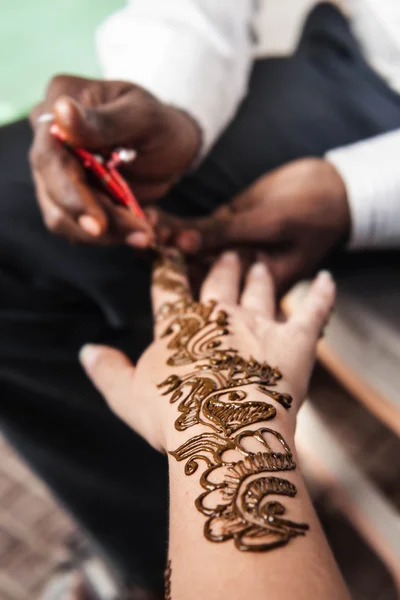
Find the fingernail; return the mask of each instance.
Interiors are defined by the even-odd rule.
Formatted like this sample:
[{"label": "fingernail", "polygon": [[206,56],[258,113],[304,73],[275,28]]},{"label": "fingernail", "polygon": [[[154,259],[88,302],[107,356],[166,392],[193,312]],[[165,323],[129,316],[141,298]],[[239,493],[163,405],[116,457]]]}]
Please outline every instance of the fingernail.
[{"label": "fingernail", "polygon": [[262,262],[255,262],[251,268],[251,274],[257,277],[261,277],[265,276],[268,271],[266,264]]},{"label": "fingernail", "polygon": [[222,254],[221,258],[223,261],[232,262],[236,262],[238,259],[238,254],[235,252],[231,251],[227,251]]},{"label": "fingernail", "polygon": [[84,109],[81,104],[71,97],[63,95],[57,99],[54,105],[54,110],[58,116],[68,123],[74,115],[74,109],[84,116]]},{"label": "fingernail", "polygon": [[79,350],[79,361],[85,366],[89,367],[97,360],[98,354],[98,346],[95,344],[86,344]]},{"label": "fingernail", "polygon": [[320,285],[330,284],[333,283],[333,278],[331,273],[327,270],[322,270],[318,273],[317,278],[317,283]]},{"label": "fingernail", "polygon": [[54,108],[56,109],[58,114],[63,117],[69,117],[70,113],[70,104],[69,99],[68,99],[64,97],[60,97],[55,103]]},{"label": "fingernail", "polygon": [[89,215],[83,215],[79,217],[79,225],[89,234],[95,237],[97,237],[102,233],[102,229],[101,225],[97,219]]},{"label": "fingernail", "polygon": [[144,232],[140,231],[135,232],[131,233],[125,238],[126,243],[137,248],[145,248],[149,246],[150,242],[150,238],[148,234]]}]

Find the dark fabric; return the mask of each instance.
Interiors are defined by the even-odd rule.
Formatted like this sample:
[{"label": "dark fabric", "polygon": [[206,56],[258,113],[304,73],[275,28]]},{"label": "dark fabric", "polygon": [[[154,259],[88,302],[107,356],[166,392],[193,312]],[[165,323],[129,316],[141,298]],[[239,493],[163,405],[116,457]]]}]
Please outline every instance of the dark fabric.
[{"label": "dark fabric", "polygon": [[[165,460],[114,417],[81,372],[77,359],[78,348],[85,342],[104,342],[120,347],[135,361],[151,339],[149,287],[149,264],[128,248],[94,248],[72,245],[49,234],[43,226],[35,200],[27,159],[32,134],[25,120],[0,129],[0,423],[9,439],[82,525],[126,580],[159,589],[167,542],[167,474]],[[292,159],[309,155],[322,155],[327,149],[400,127],[400,100],[366,64],[344,18],[331,5],[320,5],[311,13],[294,57],[260,60],[254,65],[249,92],[233,121],[199,169],[181,182],[163,202],[164,207],[181,215],[203,215],[227,200],[262,174]]]}]

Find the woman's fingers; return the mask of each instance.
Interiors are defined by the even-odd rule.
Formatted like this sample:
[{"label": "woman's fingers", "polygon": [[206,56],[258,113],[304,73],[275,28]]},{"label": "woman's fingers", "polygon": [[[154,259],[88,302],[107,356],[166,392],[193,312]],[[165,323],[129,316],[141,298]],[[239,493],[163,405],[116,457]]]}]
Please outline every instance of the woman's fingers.
[{"label": "woman's fingers", "polygon": [[266,257],[260,254],[257,258],[257,260],[250,268],[247,274],[245,286],[241,298],[241,306],[253,313],[269,318],[273,318],[275,313],[274,284],[268,266]]},{"label": "woman's fingers", "polygon": [[[81,363],[90,379],[98,390],[104,397],[112,410],[121,417],[126,419],[127,415],[127,410],[134,400],[133,393],[133,383],[135,372],[135,368],[126,356],[118,350],[105,346],[88,344],[81,349],[79,357]],[[134,411],[129,410],[129,414],[134,416]],[[135,423],[130,423],[133,428]]]},{"label": "woman's fingers", "polygon": [[206,278],[202,286],[201,291],[200,298],[202,302],[206,302],[210,300],[215,300],[224,304],[237,304],[239,295],[239,289],[241,277],[241,267],[240,260],[237,254],[233,252],[226,252],[217,259]]},{"label": "woman's fingers", "polygon": [[313,282],[303,302],[297,308],[288,322],[288,326],[295,331],[301,331],[305,336],[310,347],[314,347],[322,331],[328,320],[334,305],[335,297],[335,283],[330,273],[326,271],[321,271]]},{"label": "woman's fingers", "polygon": [[185,262],[179,252],[171,249],[170,251],[166,251],[155,264],[153,269],[152,286],[152,302],[154,319],[157,325],[157,320],[162,319],[162,314],[166,307],[171,304],[183,299],[192,299],[190,285]]}]

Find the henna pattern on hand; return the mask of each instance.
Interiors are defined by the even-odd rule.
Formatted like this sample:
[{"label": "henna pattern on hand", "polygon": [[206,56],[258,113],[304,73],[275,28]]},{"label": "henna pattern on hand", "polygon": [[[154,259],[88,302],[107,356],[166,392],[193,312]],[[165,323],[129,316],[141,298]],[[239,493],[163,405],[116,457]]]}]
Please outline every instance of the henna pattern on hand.
[{"label": "henna pattern on hand", "polygon": [[211,432],[194,436],[170,454],[178,461],[186,461],[184,470],[187,476],[195,473],[201,460],[207,466],[199,480],[204,491],[196,500],[196,508],[207,517],[204,529],[205,538],[213,542],[221,542],[232,539],[240,551],[265,551],[287,544],[291,539],[305,534],[309,525],[282,518],[286,511],[281,501],[270,499],[276,496],[292,498],[298,493],[295,485],[286,479],[270,474],[281,471],[290,471],[296,468],[291,451],[279,432],[265,427],[255,430],[243,429],[255,424],[271,420],[276,416],[277,408],[267,401],[250,399],[244,387],[257,390],[288,410],[292,401],[291,396],[272,389],[282,377],[280,371],[264,362],[260,363],[253,358],[245,359],[236,350],[224,345],[224,338],[229,335],[229,318],[225,311],[215,311],[216,302],[203,303],[192,301],[186,288],[178,278],[182,273],[180,262],[161,261],[156,268],[153,284],[175,293],[178,297],[178,301],[164,304],[157,315],[157,321],[169,321],[161,336],[169,339],[167,348],[173,352],[167,361],[168,366],[175,367],[193,364],[195,370],[182,376],[172,374],[158,386],[172,404],[177,403],[179,415],[175,422],[175,427],[179,432],[200,424]]},{"label": "henna pattern on hand", "polygon": [[153,267],[153,284],[184,299],[190,297],[190,290],[185,278],[186,272],[185,262],[179,253],[172,253],[159,255],[155,261]]},{"label": "henna pattern on hand", "polygon": [[170,366],[180,366],[193,363],[200,359],[212,357],[215,351],[222,343],[218,338],[228,334],[227,326],[228,322],[227,313],[219,310],[214,320],[210,317],[216,304],[213,300],[207,304],[185,300],[172,305],[162,307],[160,313],[164,311],[163,318],[174,317],[160,337],[167,337],[174,334],[167,347],[167,348],[175,351],[166,363]]},{"label": "henna pattern on hand", "polygon": [[171,375],[157,387],[164,389],[163,395],[169,395],[171,403],[179,402],[178,409],[182,414],[175,422],[176,429],[181,431],[198,424],[202,424],[228,436],[243,427],[274,418],[276,414],[276,410],[274,406],[263,401],[244,401],[249,395],[241,388],[256,384],[259,391],[279,402],[286,408],[290,407],[291,397],[286,394],[279,394],[267,389],[275,384],[282,377],[279,371],[270,367],[265,363],[259,363],[252,358],[247,362],[231,350],[214,352],[212,357],[207,362],[196,365],[196,371],[182,377]]},{"label": "henna pattern on hand", "polygon": [[164,599],[167,600],[172,600],[171,589],[171,576],[172,574],[171,561],[169,560],[168,559],[167,566],[164,571]]}]

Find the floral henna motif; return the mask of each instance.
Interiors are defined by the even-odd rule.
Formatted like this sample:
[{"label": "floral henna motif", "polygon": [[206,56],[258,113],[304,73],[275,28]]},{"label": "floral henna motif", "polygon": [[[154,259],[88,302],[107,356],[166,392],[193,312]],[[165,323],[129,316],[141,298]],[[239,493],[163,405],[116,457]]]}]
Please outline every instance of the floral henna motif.
[{"label": "floral henna motif", "polygon": [[228,441],[221,436],[203,434],[191,439],[171,454],[179,461],[186,460],[185,473],[191,475],[196,471],[199,459],[205,461],[208,467],[200,478],[201,485],[206,491],[200,495],[196,502],[197,509],[208,517],[204,530],[205,536],[209,541],[220,542],[233,539],[237,548],[243,551],[265,551],[287,543],[290,539],[306,533],[307,525],[282,518],[286,508],[279,502],[269,496],[281,496],[294,497],[297,492],[296,487],[287,480],[276,476],[271,476],[271,472],[294,470],[296,466],[289,448],[281,435],[277,432],[268,428],[262,428],[256,431],[246,430]]},{"label": "floral henna motif", "polygon": [[158,386],[173,404],[177,403],[179,415],[175,422],[175,429],[182,431],[199,424],[211,431],[194,436],[170,454],[178,461],[185,461],[185,474],[190,475],[196,472],[201,460],[206,468],[199,480],[204,491],[196,501],[196,508],[208,518],[204,528],[205,537],[212,542],[220,542],[232,539],[240,551],[266,551],[288,543],[293,538],[305,534],[308,525],[283,518],[286,509],[276,496],[294,498],[298,491],[292,482],[270,473],[293,470],[296,466],[289,448],[282,436],[277,431],[264,427],[254,430],[244,428],[273,419],[276,415],[276,407],[265,401],[251,399],[243,388],[255,389],[287,409],[291,407],[291,396],[272,389],[282,377],[280,371],[264,362],[260,363],[253,358],[246,360],[234,349],[224,346],[223,341],[229,333],[227,312],[219,310],[214,317],[216,302],[203,303],[192,301],[180,277],[183,265],[166,261],[158,265],[153,282],[168,291],[174,292],[179,298],[175,303],[166,303],[160,310],[156,320],[169,322],[162,334],[164,338],[170,338],[167,347],[172,353],[166,364],[176,368],[193,363],[195,371],[181,376],[172,374]]},{"label": "floral henna motif", "polygon": [[279,371],[270,367],[265,363],[259,363],[253,358],[246,362],[232,350],[214,352],[212,358],[206,362],[196,365],[196,371],[182,377],[171,375],[157,387],[164,389],[163,394],[169,395],[171,403],[179,402],[178,409],[181,414],[175,422],[176,429],[181,431],[197,424],[202,424],[209,427],[215,431],[229,436],[236,431],[251,424],[275,418],[276,410],[274,406],[263,401],[247,400],[248,394],[242,388],[246,386],[256,385],[259,391],[279,402],[286,408],[290,408],[291,396],[272,391],[267,388],[276,385],[276,381],[280,379],[281,375]]}]

